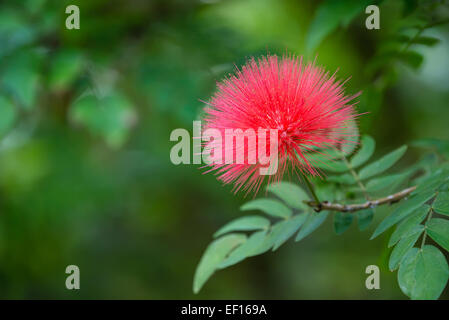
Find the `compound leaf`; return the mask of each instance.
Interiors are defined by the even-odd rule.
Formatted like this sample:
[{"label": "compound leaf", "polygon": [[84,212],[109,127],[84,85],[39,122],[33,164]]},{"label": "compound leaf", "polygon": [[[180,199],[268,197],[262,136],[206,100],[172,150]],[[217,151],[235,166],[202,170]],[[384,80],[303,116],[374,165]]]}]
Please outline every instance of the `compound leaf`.
[{"label": "compound leaf", "polygon": [[277,183],[270,184],[267,188],[268,191],[271,192],[284,201],[288,206],[298,209],[306,209],[309,207],[302,201],[310,199],[307,194],[303,189],[296,185],[292,183],[286,182],[279,182]]},{"label": "compound leaf", "polygon": [[229,232],[234,231],[246,231],[262,229],[267,229],[270,225],[270,221],[264,217],[258,216],[248,216],[244,217],[238,218],[232,221],[225,225],[217,231],[214,235],[215,238]]},{"label": "compound leaf", "polygon": [[241,206],[241,210],[245,211],[250,210],[260,210],[264,212],[269,215],[276,217],[287,218],[292,215],[292,210],[279,201],[272,199],[257,199],[246,203]]},{"label": "compound leaf", "polygon": [[403,155],[407,151],[407,146],[404,145],[397,149],[384,156],[380,159],[368,165],[359,171],[359,176],[361,180],[369,178],[373,176],[381,173],[387,170],[395,164]]},{"label": "compound leaf", "polygon": [[194,278],[193,289],[194,293],[198,293],[201,288],[204,284],[212,275],[214,273],[218,266],[233,249],[244,242],[246,240],[246,236],[241,234],[229,234],[215,240],[208,246],[202,257],[196,270]]},{"label": "compound leaf", "polygon": [[397,208],[388,216],[382,221],[376,229],[371,237],[372,240],[379,235],[392,226],[408,216],[412,213],[419,207],[434,196],[434,192],[427,192],[422,194],[417,195],[407,200],[402,200]]},{"label": "compound leaf", "polygon": [[375,150],[375,140],[371,137],[367,135],[364,135],[361,139],[361,145],[362,145],[360,149],[352,158],[350,162],[350,163],[353,168],[357,168],[359,166],[363,164],[370,159]]},{"label": "compound leaf", "polygon": [[444,219],[438,218],[433,218],[426,224],[427,228],[427,232],[430,237],[442,247],[446,250],[449,251],[449,221]]},{"label": "compound leaf", "polygon": [[307,219],[295,238],[295,241],[299,241],[303,239],[309,235],[314,231],[321,225],[323,224],[327,217],[329,213],[330,212],[324,211],[323,211],[319,213],[314,213],[314,212],[309,214]]}]

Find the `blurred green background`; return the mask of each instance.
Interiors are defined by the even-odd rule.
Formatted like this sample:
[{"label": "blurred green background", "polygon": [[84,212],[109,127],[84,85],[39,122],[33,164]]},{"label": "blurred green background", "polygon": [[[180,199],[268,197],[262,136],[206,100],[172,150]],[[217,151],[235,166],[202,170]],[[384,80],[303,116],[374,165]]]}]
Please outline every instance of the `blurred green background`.
[{"label": "blurred green background", "polygon": [[[359,232],[355,226],[342,236],[335,236],[331,220],[299,244],[291,241],[276,252],[253,258],[216,274],[197,296],[192,294],[192,281],[195,268],[213,233],[226,222],[239,215],[239,206],[245,200],[241,194],[233,195],[229,186],[224,187],[211,175],[202,175],[198,165],[173,165],[170,161],[170,132],[177,127],[192,130],[192,121],[199,119],[203,105],[214,92],[216,82],[245,62],[248,57],[269,53],[293,53],[313,59],[333,72],[339,67],[339,78],[351,78],[347,86],[348,94],[363,90],[357,110],[370,113],[360,119],[360,131],[376,138],[378,155],[418,138],[449,139],[449,31],[447,23],[449,11],[446,1],[391,1],[194,0],[91,0],[79,1],[13,0],[0,3],[0,298],[91,299],[405,299],[398,286],[395,273],[388,272],[386,243],[388,235],[369,241],[374,225],[367,231]],[[71,264],[79,265],[81,273],[81,289],[72,291],[65,289],[65,267]],[[365,267],[375,263],[381,267],[381,290],[366,290]],[[380,30],[366,30],[365,6],[373,3],[380,6]],[[65,29],[65,8],[72,3],[80,7],[80,30]],[[417,34],[435,39],[421,45],[409,41]],[[411,149],[404,164],[418,159],[423,150]],[[380,209],[375,225],[383,213]]]}]

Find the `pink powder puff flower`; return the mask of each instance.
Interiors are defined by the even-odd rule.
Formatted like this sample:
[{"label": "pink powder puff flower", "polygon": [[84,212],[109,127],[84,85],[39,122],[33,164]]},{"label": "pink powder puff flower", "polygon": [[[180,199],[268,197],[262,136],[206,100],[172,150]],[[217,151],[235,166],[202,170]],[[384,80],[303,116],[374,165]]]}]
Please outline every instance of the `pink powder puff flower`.
[{"label": "pink powder puff flower", "polygon": [[[204,130],[212,128],[220,131],[225,138],[225,129],[252,129],[257,133],[259,128],[270,129],[278,129],[277,153],[278,167],[276,174],[268,176],[268,182],[277,182],[283,177],[286,171],[316,176],[321,174],[314,166],[314,160],[310,158],[310,154],[319,153],[325,155],[332,148],[341,148],[354,141],[347,136],[354,135],[347,129],[350,125],[354,126],[356,116],[353,101],[360,93],[350,96],[344,94],[344,82],[336,80],[335,73],[331,75],[322,68],[312,63],[304,63],[302,58],[286,56],[280,59],[274,54],[257,60],[253,58],[233,75],[217,84],[217,90],[205,109]],[[248,158],[248,151],[258,151],[246,141],[243,149],[237,150],[234,144],[231,153],[245,152],[245,163],[225,163],[223,154],[218,162],[208,164],[209,170],[214,172],[224,184],[233,183],[235,193],[241,189],[257,193],[266,176],[260,174],[261,163],[249,163]],[[266,144],[269,155],[270,142]],[[220,141],[223,145],[225,151],[224,141]]]}]

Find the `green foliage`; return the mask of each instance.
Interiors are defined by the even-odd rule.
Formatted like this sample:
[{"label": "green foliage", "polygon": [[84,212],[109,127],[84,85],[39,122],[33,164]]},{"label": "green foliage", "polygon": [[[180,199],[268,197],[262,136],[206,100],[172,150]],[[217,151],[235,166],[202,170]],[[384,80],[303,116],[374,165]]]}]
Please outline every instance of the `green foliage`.
[{"label": "green foliage", "polygon": [[380,47],[373,59],[371,59],[367,68],[369,74],[374,74],[382,70],[386,74],[385,79],[391,78],[391,72],[395,72],[390,68],[397,63],[402,63],[414,69],[418,69],[422,64],[424,58],[420,52],[411,50],[411,47],[421,46],[432,47],[439,43],[440,39],[429,36],[423,36],[422,33],[434,26],[430,21],[432,18],[429,16],[417,15],[413,14],[406,19],[398,20],[397,24],[391,29],[393,30]]},{"label": "green foliage", "polygon": [[25,51],[25,52],[18,54],[8,58],[7,63],[4,62],[1,83],[6,91],[15,98],[22,107],[29,110],[33,108],[34,106],[38,91],[40,66],[40,56],[34,52]]},{"label": "green foliage", "polygon": [[[388,246],[393,248],[389,261],[389,269],[393,271],[398,269],[398,279],[401,290],[412,299],[434,299],[438,298],[448,279],[449,270],[443,254],[435,247],[424,245],[427,235],[444,249],[449,250],[449,220],[432,217],[433,212],[447,214],[449,199],[449,171],[445,163],[439,164],[433,161],[434,157],[425,157],[402,172],[380,176],[393,166],[406,153],[407,147],[403,146],[364,166],[374,152],[375,140],[368,136],[363,136],[361,147],[348,157],[334,150],[329,157],[328,163],[320,162],[328,171],[343,173],[339,176],[330,176],[325,184],[318,184],[317,194],[328,196],[327,202],[351,203],[355,199],[346,197],[354,193],[364,197],[354,201],[371,201],[371,192],[383,192],[384,198],[386,191],[403,183],[419,173],[419,178],[415,178],[412,182],[419,181],[418,186],[408,198],[402,199],[395,205],[393,211],[382,220],[370,239],[374,239],[391,227],[398,225],[389,240]],[[268,190],[284,202],[269,198],[262,198],[250,201],[242,206],[242,210],[260,210],[273,218],[282,219],[273,223],[267,219],[257,216],[248,216],[239,218],[229,223],[214,234],[215,238],[228,232],[241,231],[255,231],[233,248],[228,250],[218,265],[213,259],[211,265],[206,268],[208,248],[199,264],[208,271],[206,280],[216,270],[225,268],[240,262],[249,257],[264,253],[271,249],[276,250],[296,233],[295,241],[302,240],[323,224],[330,212],[326,211],[317,213],[306,203],[308,199],[307,193],[299,186],[288,182],[281,182],[267,186]],[[372,207],[358,212],[334,212],[334,229],[336,234],[340,235],[350,228],[355,218],[357,218],[360,231],[369,228],[376,210]],[[414,247],[418,242],[422,238],[420,249]],[[324,160],[325,156],[321,154],[314,158]],[[356,172],[355,167],[361,167]]]},{"label": "green foliage", "polygon": [[[206,270],[207,277],[201,277],[202,281],[195,280],[194,283],[195,292],[197,292],[213,272],[212,270],[222,269],[233,265],[247,258],[264,253],[270,250],[275,251],[295,234],[297,234],[295,241],[299,241],[307,236],[319,227],[324,222],[328,215],[328,212],[315,213],[313,209],[303,203],[303,200],[308,200],[306,192],[300,186],[287,182],[281,182],[267,186],[267,190],[271,192],[283,200],[285,204],[277,200],[270,198],[265,198],[253,200],[248,202],[241,207],[242,211],[251,210],[259,210],[273,218],[282,219],[271,223],[267,223],[267,219],[256,216],[247,216],[239,218],[229,223],[217,231],[214,236],[219,237],[227,232],[240,231],[248,231],[264,229],[261,231],[254,232],[236,246],[226,252],[225,258],[220,256],[221,261],[218,263],[216,259],[212,260],[206,257],[210,252],[210,247],[218,240],[226,236],[219,238],[212,243],[205,252],[197,269],[201,268]],[[294,210],[300,212],[296,214],[292,214]],[[281,194],[281,190],[286,192]]]},{"label": "green foliage", "polygon": [[380,159],[361,169],[358,175],[360,180],[364,180],[381,173],[387,170],[397,162],[404,154],[407,149],[406,145],[399,148],[384,156]]},{"label": "green foliage", "polygon": [[[437,167],[427,174],[427,177],[423,179],[411,198],[400,203],[393,213],[383,220],[374,233],[373,237],[377,236],[391,226],[402,221],[391,236],[389,242],[389,246],[395,245],[390,257],[389,264],[390,269],[393,270],[399,267],[398,280],[402,291],[412,299],[435,299],[439,297],[448,280],[449,271],[445,257],[436,247],[425,245],[426,235],[430,237],[445,250],[449,250],[449,220],[438,218],[432,218],[432,214],[437,211],[433,208],[443,201],[436,202],[439,196],[446,193],[439,190],[447,190],[446,182],[449,177],[449,172]],[[422,234],[421,249],[413,247]],[[425,218],[425,224],[421,224]]]},{"label": "green foliage", "polygon": [[283,203],[273,199],[256,199],[245,204],[239,208],[243,211],[252,210],[260,210],[271,216],[275,217],[288,218],[292,215],[292,210],[285,205]]},{"label": "green foliage", "polygon": [[374,216],[374,209],[370,208],[371,209],[360,210],[362,211],[357,212],[357,217],[359,229],[361,231],[363,231],[368,228],[373,220]]},{"label": "green foliage", "polygon": [[215,238],[229,232],[234,231],[247,231],[263,229],[267,229],[270,225],[270,221],[264,217],[258,216],[245,216],[247,217],[242,217],[230,222],[217,231],[214,235]]},{"label": "green foliage", "polygon": [[303,239],[313,232],[314,231],[320,226],[323,224],[327,217],[329,213],[329,212],[325,211],[317,213],[313,212],[310,212],[306,221],[303,226],[298,233],[295,239],[295,241],[299,241]]},{"label": "green foliage", "polygon": [[363,164],[370,159],[373,154],[375,150],[375,140],[371,137],[367,135],[363,135],[361,139],[361,147],[359,151],[352,158],[350,162],[352,168],[356,168]]},{"label": "green foliage", "polygon": [[102,136],[109,144],[112,147],[119,147],[124,143],[129,133],[129,129],[134,125],[135,117],[131,104],[124,96],[117,93],[109,95],[105,97],[98,98],[93,95],[86,95],[74,103],[71,109],[71,117],[74,122],[87,126],[92,133]]},{"label": "green foliage", "polygon": [[336,233],[336,234],[340,235],[346,231],[351,225],[353,221],[354,216],[352,213],[348,213],[338,212],[334,215],[334,229]]},{"label": "green foliage", "polygon": [[403,173],[389,175],[377,178],[371,180],[366,183],[366,190],[371,193],[388,189],[392,186],[394,186],[400,184],[405,180],[410,177],[413,173],[413,171],[409,170],[411,171],[401,172]]},{"label": "green foliage", "polygon": [[210,244],[202,258],[195,273],[194,282],[193,288],[194,292],[198,292],[203,285],[213,273],[218,266],[235,247],[242,243],[246,240],[246,236],[239,234],[230,234],[216,240]]},{"label": "green foliage", "polygon": [[[439,164],[434,161],[435,157],[424,157],[422,160],[400,173],[383,176],[366,181],[364,186],[367,193],[378,192],[384,192],[403,183],[418,172],[421,172],[421,176],[410,183],[418,183],[417,188],[408,199],[404,199],[395,205],[393,212],[383,219],[372,235],[371,239],[375,238],[394,225],[398,225],[395,231],[391,236],[388,245],[389,247],[394,246],[389,261],[389,267],[392,271],[399,268],[398,279],[402,291],[412,299],[434,299],[438,298],[447,281],[446,271],[447,267],[447,262],[437,248],[425,246],[425,241],[427,234],[443,248],[448,250],[449,242],[448,220],[437,218],[430,219],[433,212],[448,214],[448,188],[449,171],[446,163]],[[357,172],[353,172],[360,182],[373,176],[383,173],[401,158],[407,148],[403,146]],[[335,228],[337,233],[341,233],[348,228],[351,222],[350,218],[344,220],[345,214],[337,213],[335,217]],[[346,174],[329,178],[340,187],[356,183],[354,175]],[[422,272],[423,264],[432,261],[438,266]],[[414,247],[420,238],[424,252]],[[353,192],[360,192],[360,185],[349,189]],[[361,210],[358,214],[359,219],[365,213]],[[433,272],[433,275],[426,275],[426,272]],[[426,224],[422,224],[427,217]],[[357,153],[352,159],[357,158]]]},{"label": "green foliage", "polygon": [[435,194],[435,192],[425,192],[427,193],[420,194],[413,197],[406,201],[404,201],[398,205],[394,211],[382,221],[376,229],[371,237],[372,240],[384,232],[389,228],[396,224],[403,219],[407,217],[411,214],[417,209],[432,198]]},{"label": "green foliage", "polygon": [[437,218],[432,218],[426,225],[428,235],[437,243],[443,248],[448,251],[449,251],[449,220]]},{"label": "green foliage", "polygon": [[293,208],[298,209],[306,209],[307,205],[302,201],[308,199],[307,194],[301,188],[294,184],[287,182],[283,182],[281,183],[276,183],[270,184],[267,188],[268,191],[271,192],[282,200],[288,205]]},{"label": "green foliage", "polygon": [[14,105],[6,98],[2,96],[0,96],[0,136],[2,136],[9,131],[10,128],[12,127],[17,116],[17,111]]},{"label": "green foliage", "polygon": [[392,271],[398,268],[399,264],[402,260],[408,251],[413,247],[420,237],[424,230],[424,226],[420,225],[416,225],[407,235],[402,237],[398,243],[395,246],[391,254],[389,261],[389,269]]},{"label": "green foliage", "polygon": [[243,260],[248,257],[258,254],[258,251],[261,246],[261,243],[266,239],[267,231],[260,231],[252,234],[244,243],[239,246],[234,250],[218,265],[218,269],[226,268],[235,264]]},{"label": "green foliage", "polygon": [[339,26],[347,27],[357,14],[361,13],[365,9],[367,5],[372,2],[364,0],[363,1],[357,0],[339,1],[327,0],[321,3],[316,12],[307,34],[306,45],[308,52],[312,52],[321,43],[324,38],[335,30]]},{"label": "green foliage", "polygon": [[417,209],[407,218],[402,221],[391,236],[388,244],[388,248],[394,245],[401,239],[408,236],[414,231],[416,226],[418,225],[424,220],[428,213],[430,208],[428,205],[423,205]]},{"label": "green foliage", "polygon": [[[365,180],[382,173],[394,165],[404,154],[407,149],[406,145],[399,148],[384,156],[380,159],[369,164],[359,170],[358,172],[354,171],[359,180]],[[346,165],[344,159],[340,160],[334,160],[331,168],[322,168],[335,172],[334,167],[337,166],[343,168],[338,172],[345,172],[353,170],[355,168],[360,166],[369,160],[374,151],[375,144],[372,138],[368,136],[362,136],[362,143],[367,143],[368,146],[364,147],[362,146],[358,152],[350,158],[349,165]],[[334,176],[329,176],[327,180],[338,184],[355,185],[357,182],[353,174],[345,173],[345,174]],[[391,184],[390,183],[393,178],[397,181],[397,176],[385,177],[375,180],[368,181],[366,186],[372,189],[381,188],[379,185]],[[356,187],[356,191],[362,192],[361,187]]]},{"label": "green foliage", "polygon": [[426,245],[421,249],[413,248],[409,250],[400,267],[398,273],[398,280],[401,290],[412,299],[420,300],[425,299],[437,299],[440,295],[447,283],[449,276],[449,268],[446,260],[443,254],[434,246]]},{"label": "green foliage", "polygon": [[413,142],[412,143],[413,146],[420,147],[427,149],[433,150],[437,152],[443,156],[447,159],[449,159],[449,141],[440,140],[440,139],[429,138],[427,139],[423,139],[417,140]]},{"label": "green foliage", "polygon": [[296,215],[290,219],[286,221],[279,222],[280,227],[275,234],[276,235],[274,239],[273,251],[277,250],[284,243],[302,226],[305,221],[307,217],[307,213],[301,213],[303,214]]},{"label": "green foliage", "polygon": [[57,53],[56,57],[52,61],[51,68],[48,80],[51,87],[55,90],[67,90],[74,82],[81,73],[83,69],[83,57],[78,51],[72,50],[64,50]]},{"label": "green foliage", "polygon": [[444,192],[439,192],[433,204],[433,210],[438,213],[441,214],[445,215],[449,215],[449,192],[446,192],[442,191]]}]

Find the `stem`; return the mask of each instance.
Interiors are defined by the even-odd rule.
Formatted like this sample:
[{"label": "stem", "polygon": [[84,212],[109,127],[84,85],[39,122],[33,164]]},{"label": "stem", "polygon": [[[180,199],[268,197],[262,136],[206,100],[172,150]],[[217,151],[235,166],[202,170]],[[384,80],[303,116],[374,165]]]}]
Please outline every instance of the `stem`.
[{"label": "stem", "polygon": [[406,52],[408,49],[413,43],[422,33],[427,27],[428,26],[424,26],[424,27],[419,28],[417,32],[406,44],[401,51],[402,52]]},{"label": "stem", "polygon": [[301,175],[303,178],[308,189],[312,195],[312,196],[314,200],[318,205],[318,208],[320,203],[321,203],[314,189],[314,187],[310,181],[305,174],[301,174]]},{"label": "stem", "polygon": [[360,179],[358,175],[350,163],[343,154],[341,155],[342,159],[352,175],[365,196],[366,200],[370,201],[370,198],[367,192],[366,188]]},{"label": "stem", "polygon": [[432,217],[433,212],[433,208],[431,207],[429,210],[429,212],[428,217],[427,217],[425,226],[424,233],[421,244],[421,250],[422,250],[425,244],[425,243],[427,236],[427,224],[430,220]]},{"label": "stem", "polygon": [[374,207],[385,204],[392,204],[397,202],[406,197],[416,189],[416,185],[391,195],[381,198],[374,200],[370,200],[364,203],[360,204],[355,204],[347,205],[336,203],[324,202],[320,202],[315,200],[315,202],[309,201],[303,201],[308,205],[313,208],[318,212],[322,210],[326,210],[344,212],[354,212]]}]

